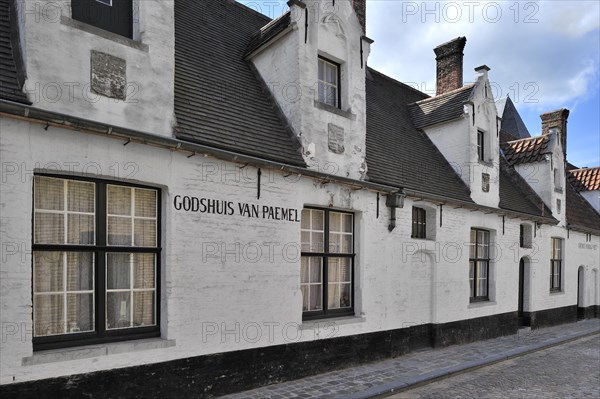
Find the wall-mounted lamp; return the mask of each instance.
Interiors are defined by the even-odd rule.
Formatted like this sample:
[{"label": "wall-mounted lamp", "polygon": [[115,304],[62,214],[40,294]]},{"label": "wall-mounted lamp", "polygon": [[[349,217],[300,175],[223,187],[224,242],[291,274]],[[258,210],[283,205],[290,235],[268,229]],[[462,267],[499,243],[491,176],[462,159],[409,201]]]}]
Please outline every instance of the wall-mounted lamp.
[{"label": "wall-mounted lamp", "polygon": [[394,230],[396,226],[396,208],[404,208],[404,200],[405,196],[399,192],[395,193],[389,194],[386,199],[386,206],[391,209],[390,223],[388,229],[390,232]]}]

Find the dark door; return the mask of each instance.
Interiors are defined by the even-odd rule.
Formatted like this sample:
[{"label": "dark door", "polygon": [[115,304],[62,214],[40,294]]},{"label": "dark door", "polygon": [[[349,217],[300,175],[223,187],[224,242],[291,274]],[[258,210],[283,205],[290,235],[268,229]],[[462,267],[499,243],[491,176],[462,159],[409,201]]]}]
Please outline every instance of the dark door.
[{"label": "dark door", "polygon": [[581,300],[583,295],[583,278],[584,270],[581,266],[578,270],[578,280],[577,284],[578,288],[577,293],[577,316],[579,320],[584,319],[585,317],[585,309]]},{"label": "dark door", "polygon": [[524,313],[523,309],[524,299],[524,281],[525,263],[523,259],[521,259],[519,265],[519,277],[518,300],[518,325],[519,327],[523,326],[524,322]]},{"label": "dark door", "polygon": [[112,32],[125,37],[132,38],[133,24],[133,11],[132,0],[72,0],[72,18],[79,21],[89,24],[104,30]]}]

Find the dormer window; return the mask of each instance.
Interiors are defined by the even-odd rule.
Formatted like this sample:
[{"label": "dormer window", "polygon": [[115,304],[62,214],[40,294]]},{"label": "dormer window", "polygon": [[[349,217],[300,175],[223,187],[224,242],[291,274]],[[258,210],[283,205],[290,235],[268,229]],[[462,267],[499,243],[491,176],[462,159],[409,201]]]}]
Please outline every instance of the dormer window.
[{"label": "dormer window", "polygon": [[478,160],[481,161],[485,161],[484,138],[484,132],[479,130],[478,129],[477,136],[477,152]]},{"label": "dormer window", "polygon": [[318,88],[319,102],[335,107],[341,108],[340,87],[340,65],[319,56],[318,67]]},{"label": "dormer window", "polygon": [[72,18],[79,21],[116,34],[128,38],[132,38],[133,34],[133,0],[71,0],[72,10]]},{"label": "dormer window", "polygon": [[562,177],[559,169],[557,168],[555,169],[554,170],[554,186],[556,191],[562,191]]}]

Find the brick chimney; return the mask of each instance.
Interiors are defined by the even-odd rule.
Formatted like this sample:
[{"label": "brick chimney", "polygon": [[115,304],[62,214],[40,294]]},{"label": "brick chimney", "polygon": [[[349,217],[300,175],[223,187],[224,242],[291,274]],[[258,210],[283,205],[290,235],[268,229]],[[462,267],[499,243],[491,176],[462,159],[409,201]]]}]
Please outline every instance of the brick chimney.
[{"label": "brick chimney", "polygon": [[463,87],[463,52],[466,42],[466,37],[459,37],[446,43],[440,45],[434,49],[436,55],[437,69],[437,78],[436,95],[440,95],[459,88]]},{"label": "brick chimney", "polygon": [[353,7],[361,25],[362,25],[364,33],[366,34],[366,0],[352,0]]},{"label": "brick chimney", "polygon": [[567,122],[570,112],[567,108],[545,113],[540,116],[542,123],[542,134],[551,134],[555,128],[557,134],[560,139],[563,149],[566,155],[567,147]]}]

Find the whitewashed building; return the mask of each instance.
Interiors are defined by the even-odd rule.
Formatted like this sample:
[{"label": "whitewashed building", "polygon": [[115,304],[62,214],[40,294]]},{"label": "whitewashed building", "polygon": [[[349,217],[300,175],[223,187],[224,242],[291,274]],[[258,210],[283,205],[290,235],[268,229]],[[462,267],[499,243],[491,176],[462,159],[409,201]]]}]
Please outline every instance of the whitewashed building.
[{"label": "whitewashed building", "polygon": [[566,162],[567,109],[543,114],[540,134],[531,136],[509,99],[500,108],[493,100],[486,65],[475,69],[475,84],[463,85],[463,37],[436,47],[438,92],[433,98],[366,66],[373,40],[365,36],[366,1],[289,1],[290,12],[273,21],[233,1],[81,0],[54,2],[0,0],[0,122],[2,263],[0,269],[1,337],[0,393],[24,397],[56,395],[64,396],[212,396],[402,354],[418,348],[449,345],[515,333],[520,326],[542,327],[597,316],[600,302],[599,264],[600,224],[597,201],[600,179]]}]

